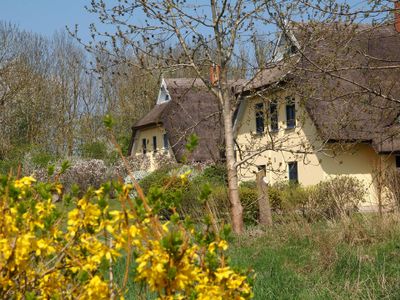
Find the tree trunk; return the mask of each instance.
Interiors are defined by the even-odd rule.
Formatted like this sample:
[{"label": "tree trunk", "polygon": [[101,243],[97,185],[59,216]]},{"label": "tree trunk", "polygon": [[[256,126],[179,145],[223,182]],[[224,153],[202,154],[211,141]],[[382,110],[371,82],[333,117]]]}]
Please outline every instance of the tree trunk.
[{"label": "tree trunk", "polygon": [[256,175],[256,179],[258,191],[258,195],[259,215],[259,221],[260,225],[268,226],[272,226],[272,216],[268,193],[267,184],[264,180],[264,178],[266,174],[265,170],[260,170]]},{"label": "tree trunk", "polygon": [[228,180],[228,185],[229,197],[231,208],[231,215],[232,225],[233,231],[237,234],[241,234],[244,228],[243,223],[243,208],[240,201],[238,185],[238,181],[237,170],[235,166],[234,143],[232,116],[230,100],[226,93],[223,97],[223,113],[225,136],[225,147],[226,161]]}]

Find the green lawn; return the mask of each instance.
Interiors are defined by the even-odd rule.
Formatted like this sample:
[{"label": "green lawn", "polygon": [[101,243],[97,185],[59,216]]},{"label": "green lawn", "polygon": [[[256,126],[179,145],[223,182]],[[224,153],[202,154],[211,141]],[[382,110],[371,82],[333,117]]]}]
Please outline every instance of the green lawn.
[{"label": "green lawn", "polygon": [[258,233],[258,237],[245,236],[237,239],[233,242],[230,252],[232,263],[237,266],[254,269],[256,276],[254,289],[255,299],[400,299],[400,228],[397,218],[392,218],[381,220],[375,217],[363,218],[331,224],[310,225],[306,223],[297,224],[279,225],[265,234]]},{"label": "green lawn", "polygon": [[[253,269],[256,275],[254,289],[255,299],[389,299],[400,299],[400,220],[398,216],[387,216],[382,219],[376,216],[359,217],[353,219],[333,223],[327,222],[316,224],[309,224],[305,222],[276,225],[265,233],[257,229],[249,230],[244,236],[235,238],[231,241],[229,253],[232,265],[244,269]],[[155,299],[154,297],[130,281],[128,285],[130,289],[125,299]],[[116,267],[118,275],[117,281],[122,282],[124,262],[120,262]]]}]

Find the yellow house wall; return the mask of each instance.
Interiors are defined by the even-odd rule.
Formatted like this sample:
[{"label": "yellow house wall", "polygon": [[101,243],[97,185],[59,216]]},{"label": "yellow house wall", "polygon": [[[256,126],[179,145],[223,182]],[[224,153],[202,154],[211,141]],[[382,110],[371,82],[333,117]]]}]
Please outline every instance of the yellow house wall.
[{"label": "yellow house wall", "polygon": [[[278,124],[279,130],[275,132],[269,132],[269,125],[265,124],[266,130],[264,135],[256,135],[255,104],[263,101],[260,97],[249,98],[240,123],[237,128],[237,141],[242,153],[242,158],[252,154],[266,145],[272,146],[271,141],[273,141],[275,151],[268,150],[258,155],[247,164],[241,165],[239,169],[239,181],[254,180],[258,165],[267,165],[267,180],[271,184],[281,181],[288,180],[288,162],[297,160],[299,183],[305,186],[313,185],[338,175],[349,175],[362,180],[367,190],[367,196],[362,206],[367,207],[376,207],[378,200],[376,181],[377,168],[389,168],[394,165],[394,156],[379,156],[370,145],[366,144],[347,145],[345,149],[338,150],[338,145],[332,144],[323,144],[313,123],[305,109],[297,101],[296,106],[296,129],[286,129],[286,104],[282,101],[278,106]],[[273,94],[273,99],[285,99],[285,92]],[[298,153],[306,151],[306,154]],[[264,119],[267,120],[267,114]]]},{"label": "yellow house wall", "polygon": [[[133,156],[135,156],[139,159],[143,159],[143,169],[150,172],[153,171],[159,167],[160,159],[160,155],[164,155],[168,158],[172,158],[173,154],[171,148],[165,149],[164,146],[163,136],[166,131],[161,125],[156,127],[141,129],[137,132],[131,154]],[[147,139],[147,149],[146,154],[143,154],[142,140]],[[153,151],[153,136],[156,136],[157,142],[157,151]]]},{"label": "yellow house wall", "polygon": [[[316,149],[322,145],[315,128],[310,119],[303,113],[304,109],[296,105],[296,110],[297,126],[293,129],[286,129],[286,107],[283,101],[278,103],[278,132],[270,132],[268,123],[265,126],[265,134],[261,135],[254,134],[256,130],[255,111],[255,105],[263,100],[258,97],[249,98],[240,123],[237,129],[237,142],[241,149],[244,157],[253,153],[269,145],[269,149],[273,147],[276,151],[266,151],[257,156],[239,169],[239,177],[241,181],[254,180],[257,169],[257,165],[267,165],[267,180],[272,184],[278,181],[287,180],[288,172],[287,163],[291,161],[298,161],[298,173],[301,184],[306,185],[310,185],[318,183],[325,174],[319,163],[319,158],[316,154],[310,153],[306,155],[295,153],[301,150],[312,152],[310,148],[312,145]],[[283,93],[278,93],[273,95],[270,99],[284,99],[286,95]],[[266,114],[264,119],[268,120]]]}]

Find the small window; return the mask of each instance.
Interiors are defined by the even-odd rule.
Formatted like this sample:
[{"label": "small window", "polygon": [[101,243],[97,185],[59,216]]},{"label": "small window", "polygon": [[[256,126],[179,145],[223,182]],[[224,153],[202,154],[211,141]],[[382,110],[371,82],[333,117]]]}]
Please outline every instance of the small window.
[{"label": "small window", "polygon": [[298,183],[298,167],[297,162],[289,162],[288,165],[289,181],[293,182]]},{"label": "small window", "polygon": [[166,133],[163,135],[163,145],[165,150],[169,149],[168,137]]},{"label": "small window", "polygon": [[286,118],[287,128],[294,128],[296,125],[296,119],[295,102],[294,98],[290,97],[287,97],[286,100]]},{"label": "small window", "polygon": [[264,171],[265,174],[266,170],[266,165],[257,165],[257,168],[258,172],[263,171]]},{"label": "small window", "polygon": [[297,46],[292,44],[289,49],[289,54],[294,54],[298,52],[298,50]]},{"label": "small window", "polygon": [[400,155],[397,155],[396,158],[396,168],[400,168]]},{"label": "small window", "polygon": [[271,131],[278,131],[278,105],[276,100],[272,100],[270,104],[270,121]]},{"label": "small window", "polygon": [[256,127],[256,133],[259,134],[263,134],[264,132],[264,105],[263,103],[259,103],[255,105],[255,109]]},{"label": "small window", "polygon": [[169,95],[167,93],[165,96],[165,101],[169,101]]},{"label": "small window", "polygon": [[153,151],[156,152],[157,152],[157,137],[155,136],[153,136]]},{"label": "small window", "polygon": [[146,154],[147,152],[147,141],[144,137],[144,139],[142,139],[142,148],[143,154]]}]

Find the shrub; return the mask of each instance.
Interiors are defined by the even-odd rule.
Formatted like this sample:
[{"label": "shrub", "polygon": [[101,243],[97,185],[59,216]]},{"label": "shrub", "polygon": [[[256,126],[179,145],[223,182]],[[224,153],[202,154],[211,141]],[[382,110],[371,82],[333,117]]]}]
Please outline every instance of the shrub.
[{"label": "shrub", "polygon": [[[188,187],[183,196],[179,207],[177,208],[182,216],[187,216],[198,222],[211,215],[214,220],[213,221],[219,224],[225,224],[230,223],[230,204],[226,187],[222,185],[213,186],[212,188],[206,182],[199,186],[198,182],[193,181],[189,183]],[[206,202],[204,201],[202,193],[203,194],[205,190],[209,190],[210,194]]]},{"label": "shrub", "polygon": [[362,181],[356,178],[349,176],[339,176],[322,182],[313,187],[309,188],[309,193],[307,205],[307,217],[310,219],[317,219],[321,218],[333,219],[340,218],[353,213],[358,210],[358,207],[362,201],[363,203],[366,191]]},{"label": "shrub", "polygon": [[295,210],[302,210],[306,204],[308,200],[308,194],[307,190],[299,184],[291,182],[278,182],[268,188],[269,197],[272,209],[276,211],[287,212],[292,212]]},{"label": "shrub", "polygon": [[177,165],[167,165],[152,172],[145,177],[140,181],[140,184],[145,193],[149,191],[151,187],[163,187],[170,177],[170,172],[177,167],[175,166]]},{"label": "shrub", "polygon": [[96,159],[105,159],[107,156],[107,148],[104,142],[96,141],[92,142],[89,142],[82,145],[81,149],[83,157],[87,158]]},{"label": "shrub", "polygon": [[[288,182],[279,182],[272,185],[268,186],[268,194],[270,203],[272,210],[280,214],[305,217],[310,221],[315,221],[324,218],[332,219],[339,218],[352,213],[357,210],[358,205],[363,201],[366,192],[362,181],[352,177],[344,176],[340,176],[310,187],[304,187],[299,184]],[[246,224],[256,225],[259,217],[258,194],[256,184],[254,181],[240,183],[240,197],[244,210],[244,220]]]},{"label": "shrub", "polygon": [[388,170],[385,175],[384,180],[384,184],[386,188],[386,193],[388,197],[390,202],[394,204],[397,208],[399,211],[400,209],[400,172],[397,170]]},{"label": "shrub", "polygon": [[240,199],[243,207],[243,220],[246,225],[254,225],[258,224],[259,216],[258,193],[255,182],[249,181],[251,182],[245,182],[240,185],[239,190]]},{"label": "shrub", "polygon": [[227,182],[227,173],[226,166],[223,164],[217,164],[206,167],[201,175],[205,182],[206,181],[212,184],[217,185],[225,185]]},{"label": "shrub", "polygon": [[[210,224],[206,221],[206,226],[197,228],[188,222],[181,221],[178,215],[173,215],[170,222],[162,223],[144,196],[132,200],[129,196],[133,186],[116,183],[105,183],[97,190],[89,189],[82,198],[66,197],[74,206],[63,214],[50,200],[53,194],[61,195],[62,186],[58,183],[37,183],[33,177],[25,177],[15,181],[6,176],[0,178],[0,209],[3,215],[0,219],[0,293],[4,298],[13,299],[59,298],[78,299],[108,299],[123,296],[127,291],[127,280],[134,281],[154,293],[160,299],[248,299],[253,296],[247,276],[232,269],[226,256],[228,227],[218,233],[212,230]],[[122,283],[111,280],[117,277],[113,267],[126,255],[125,275]],[[122,210],[110,210],[110,201],[120,201]],[[137,188],[138,195],[142,195],[140,188]],[[132,256],[136,264],[131,264]],[[104,270],[108,271],[107,277]]]}]

